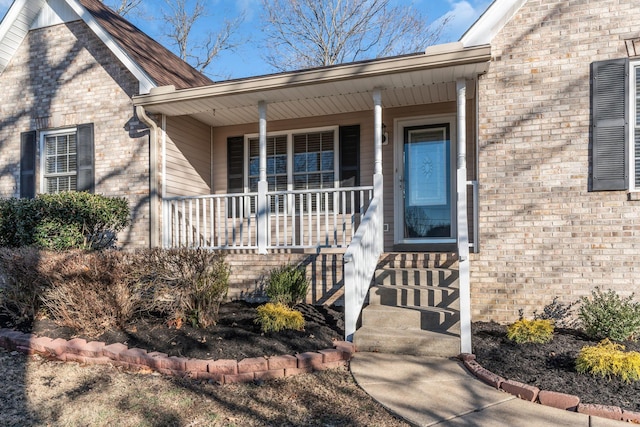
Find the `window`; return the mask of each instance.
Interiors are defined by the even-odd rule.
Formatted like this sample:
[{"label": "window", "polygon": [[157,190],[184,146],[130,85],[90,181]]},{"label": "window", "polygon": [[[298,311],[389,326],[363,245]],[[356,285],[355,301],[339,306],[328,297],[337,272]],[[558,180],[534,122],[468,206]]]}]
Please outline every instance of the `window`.
[{"label": "window", "polygon": [[[284,132],[267,136],[267,178],[269,191],[277,191],[330,188],[336,187],[336,178],[337,128],[327,128],[317,130]],[[248,189],[252,192],[256,192],[259,179],[259,137],[251,134],[247,137],[248,149]]]},{"label": "window", "polygon": [[76,130],[74,129],[70,131],[51,133],[46,133],[42,134],[43,144],[43,193],[58,193],[64,191],[75,191],[77,188],[77,153]]},{"label": "window", "polygon": [[632,92],[633,96],[633,119],[632,123],[633,135],[632,139],[634,148],[632,151],[632,162],[630,162],[632,169],[631,174],[634,178],[630,190],[640,190],[640,63],[635,63],[633,66]]},{"label": "window", "polygon": [[[94,127],[92,123],[78,125],[74,128],[38,132],[34,130],[21,133],[20,148],[20,197],[31,198],[35,197],[36,193],[54,193],[73,190],[93,192],[95,184],[94,173]],[[36,183],[36,165],[39,165],[39,187]]]}]

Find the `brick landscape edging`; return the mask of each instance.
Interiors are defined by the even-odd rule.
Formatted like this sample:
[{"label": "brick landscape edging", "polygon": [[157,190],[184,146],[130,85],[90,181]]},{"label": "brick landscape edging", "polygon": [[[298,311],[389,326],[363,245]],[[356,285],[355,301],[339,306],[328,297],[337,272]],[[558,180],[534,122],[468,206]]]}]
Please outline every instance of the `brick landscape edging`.
[{"label": "brick landscape edging", "polygon": [[345,366],[356,351],[354,344],[344,341],[336,341],[333,348],[293,355],[249,358],[238,361],[229,359],[209,360],[170,356],[166,354],[137,348],[129,348],[125,345],[118,343],[107,345],[103,342],[89,341],[78,338],[67,340],[42,337],[9,329],[0,328],[0,346],[11,351],[17,351],[30,355],[37,354],[50,359],[93,365],[112,365],[135,371],[152,370],[163,374],[201,380],[212,380],[222,384],[258,381],[284,377]]},{"label": "brick landscape edging", "polygon": [[511,394],[521,399],[560,409],[582,413],[588,415],[611,419],[636,423],[640,423],[640,413],[625,410],[618,406],[614,406],[580,403],[580,399],[578,396],[552,391],[540,390],[539,388],[515,381],[508,380],[493,373],[484,368],[477,362],[474,354],[462,353],[458,357],[463,363],[467,370],[482,381],[495,388]]}]

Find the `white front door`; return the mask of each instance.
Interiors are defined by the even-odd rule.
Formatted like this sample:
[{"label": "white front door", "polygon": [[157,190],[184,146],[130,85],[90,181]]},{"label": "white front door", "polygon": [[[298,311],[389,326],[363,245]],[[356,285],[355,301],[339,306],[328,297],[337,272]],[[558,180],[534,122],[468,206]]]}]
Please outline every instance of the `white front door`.
[{"label": "white front door", "polygon": [[455,175],[451,172],[454,171],[455,146],[452,142],[453,123],[445,118],[416,121],[398,122],[397,154],[398,164],[396,179],[397,184],[396,193],[396,244],[434,244],[455,242],[456,232]]}]

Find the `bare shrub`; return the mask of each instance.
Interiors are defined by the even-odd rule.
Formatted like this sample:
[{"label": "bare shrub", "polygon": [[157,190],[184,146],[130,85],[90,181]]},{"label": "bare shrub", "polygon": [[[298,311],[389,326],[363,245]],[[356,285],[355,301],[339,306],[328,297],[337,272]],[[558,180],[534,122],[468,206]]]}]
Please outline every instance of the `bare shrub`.
[{"label": "bare shrub", "polygon": [[4,313],[16,324],[27,323],[33,321],[40,311],[41,305],[40,296],[50,283],[49,278],[43,272],[43,266],[46,262],[46,253],[31,247],[25,247],[17,249],[0,248],[0,312]]},{"label": "bare shrub", "polygon": [[137,263],[136,259],[138,255],[131,253],[112,251],[90,253],[82,252],[70,252],[53,275],[54,283],[42,295],[43,303],[51,317],[57,322],[89,335],[96,335],[110,328],[123,327],[148,307],[146,299],[148,285],[139,280],[139,273],[134,267]]},{"label": "bare shrub", "polygon": [[153,283],[152,291],[153,295],[151,304],[155,310],[167,315],[170,321],[178,323],[185,321],[190,323],[194,326],[207,327],[217,322],[220,305],[227,296],[230,269],[224,260],[223,254],[201,249],[171,249],[167,250],[153,249],[145,251],[144,262],[144,267],[138,269],[146,271],[141,279]]}]

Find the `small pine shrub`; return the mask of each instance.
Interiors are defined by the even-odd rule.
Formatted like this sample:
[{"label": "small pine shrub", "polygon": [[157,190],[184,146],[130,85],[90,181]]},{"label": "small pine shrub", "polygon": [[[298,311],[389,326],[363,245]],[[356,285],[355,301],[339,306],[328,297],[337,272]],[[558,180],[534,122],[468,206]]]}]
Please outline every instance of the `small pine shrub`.
[{"label": "small pine shrub", "polygon": [[257,318],[255,319],[255,323],[260,325],[262,332],[266,333],[273,332],[279,332],[284,329],[303,330],[305,322],[302,313],[299,311],[292,309],[281,303],[267,303],[257,308]]},{"label": "small pine shrub", "polygon": [[576,322],[575,307],[580,301],[575,301],[568,303],[559,302],[559,297],[555,296],[552,301],[552,302],[544,306],[542,312],[534,311],[534,320],[552,320],[555,327],[564,328],[573,328]]},{"label": "small pine shrub", "polygon": [[279,303],[287,306],[292,307],[301,302],[305,299],[309,286],[309,282],[306,276],[306,272],[304,268],[291,265],[285,265],[271,271],[266,284],[266,293],[272,303]]},{"label": "small pine shrub", "polygon": [[594,376],[598,376],[611,378],[613,376],[618,377],[623,381],[627,383],[640,380],[640,353],[634,351],[628,352],[624,351],[625,347],[620,344],[614,343],[607,339],[605,339],[595,346],[586,346],[582,348],[576,360],[576,370],[580,373],[588,373]]},{"label": "small pine shrub", "polygon": [[554,327],[553,321],[546,319],[531,320],[525,319],[521,319],[511,324],[507,329],[507,337],[518,344],[529,343],[548,343],[553,339]]},{"label": "small pine shrub", "polygon": [[623,341],[629,339],[635,340],[640,330],[640,303],[633,301],[634,294],[622,299],[615,291],[611,290],[602,292],[597,286],[592,292],[592,298],[582,297],[579,312],[579,319],[585,332],[590,338],[598,340],[608,338],[615,341]]}]

